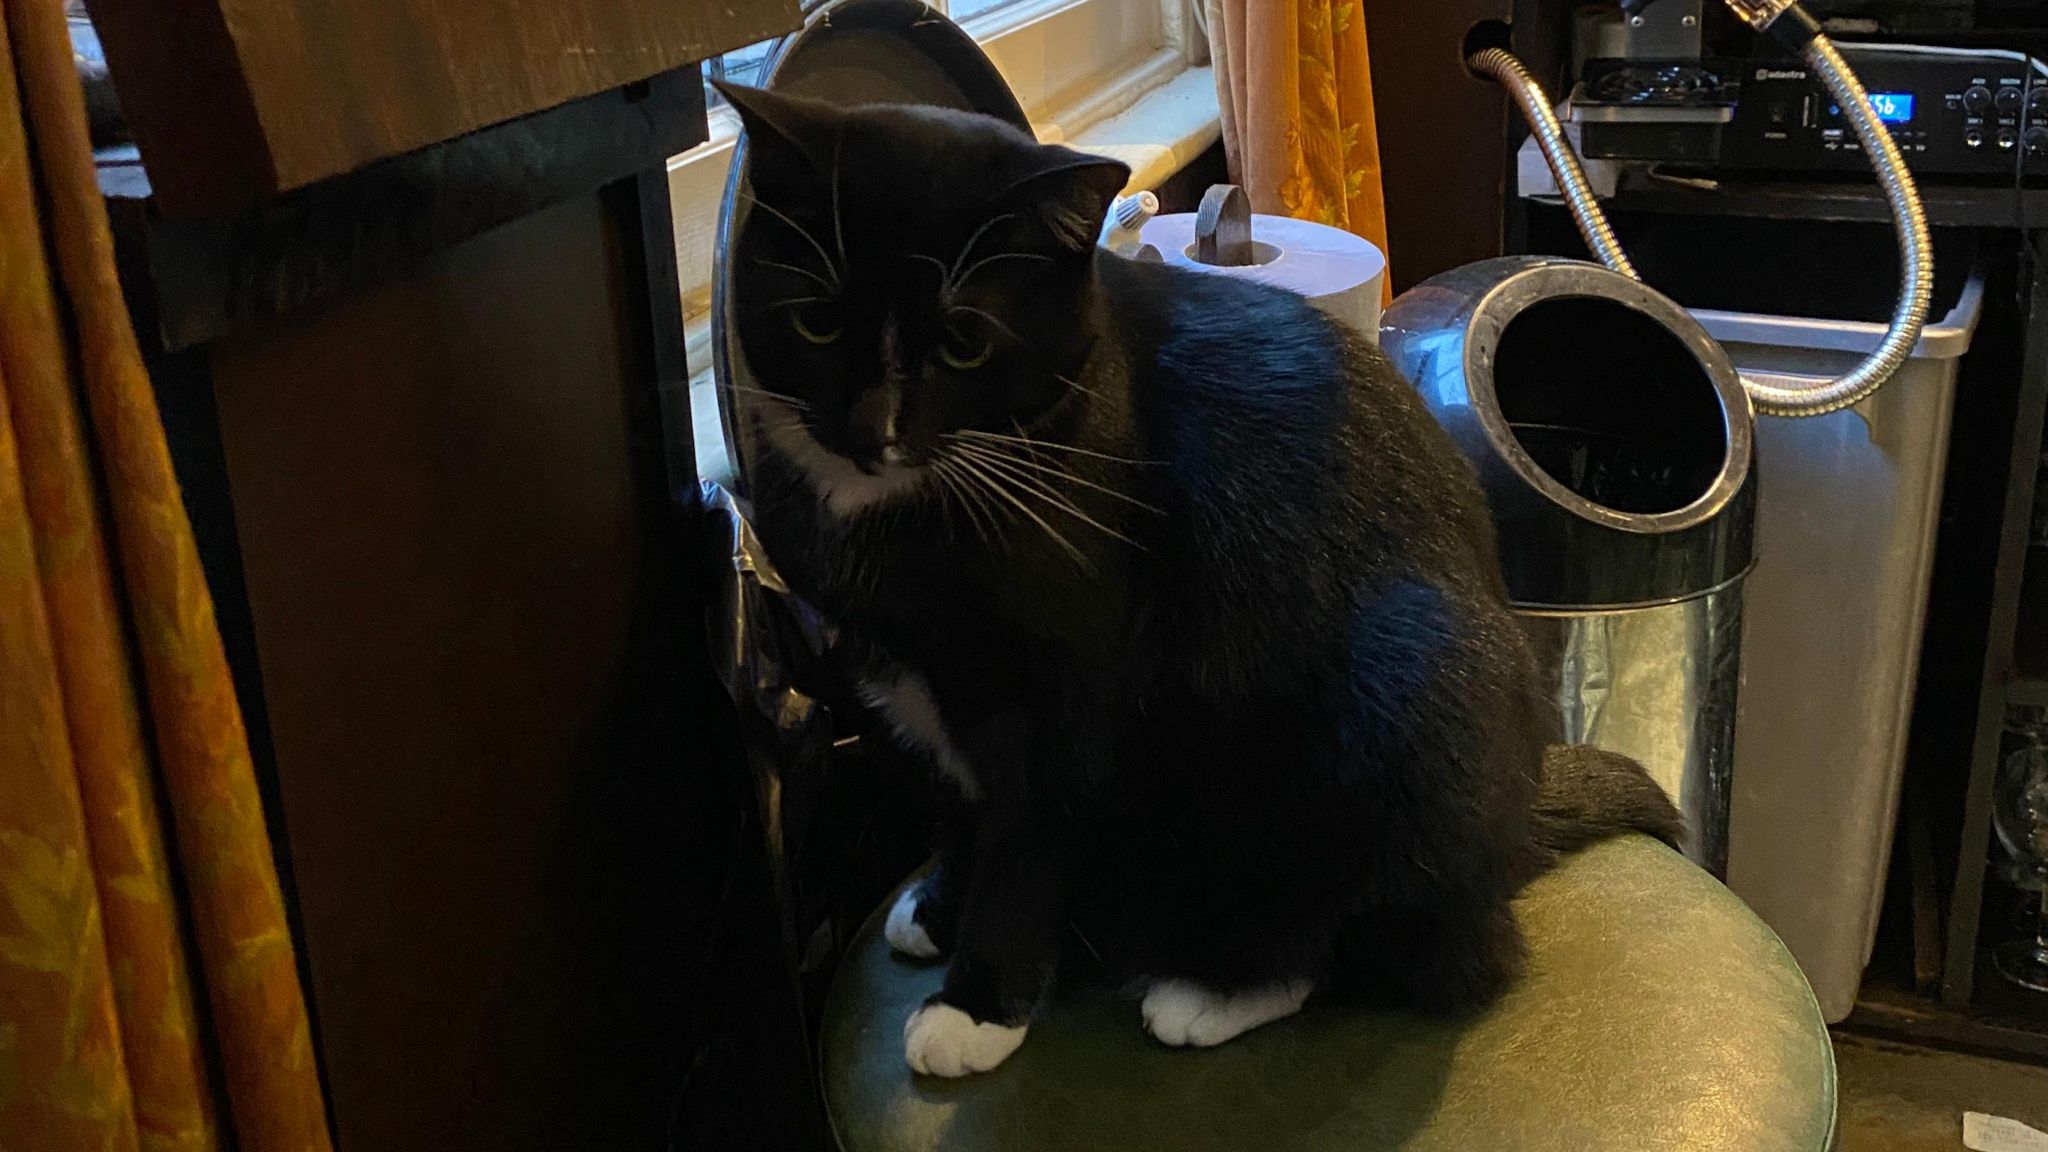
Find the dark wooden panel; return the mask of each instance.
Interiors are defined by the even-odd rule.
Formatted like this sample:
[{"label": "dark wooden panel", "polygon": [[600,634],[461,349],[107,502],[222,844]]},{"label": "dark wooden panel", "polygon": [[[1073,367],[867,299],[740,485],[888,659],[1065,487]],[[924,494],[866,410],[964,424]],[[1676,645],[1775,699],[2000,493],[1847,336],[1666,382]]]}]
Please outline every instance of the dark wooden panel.
[{"label": "dark wooden panel", "polygon": [[164,205],[173,212],[237,211],[265,197],[562,103],[636,81],[796,27],[796,0],[285,0],[253,5],[223,0],[90,0],[114,81]]},{"label": "dark wooden panel", "polygon": [[[378,163],[231,216],[153,218],[146,228],[154,306],[167,347],[177,349],[216,339],[256,320],[278,316],[327,292],[399,273],[434,253],[509,221],[647,170],[699,142],[704,137],[703,88],[694,68],[676,71]],[[110,201],[148,200],[151,183],[110,152],[101,157],[101,185]]]},{"label": "dark wooden panel", "polygon": [[661,436],[640,238],[613,198],[585,197],[489,232],[378,288],[347,292],[213,349],[213,377],[322,1051],[339,1141],[344,1151],[663,1148],[691,1053],[684,1041],[709,949],[701,938],[740,825],[688,798],[728,774],[731,727],[707,722],[708,674],[685,572],[651,507],[668,503],[656,470]]},{"label": "dark wooden panel", "polygon": [[1403,0],[1365,0],[1374,95],[1388,217],[1391,277],[1396,293],[1451,267],[1501,254],[1506,106],[1499,88],[1468,75],[1461,57],[1467,32],[1482,19],[1509,20],[1513,0],[1434,0],[1426,5]]}]

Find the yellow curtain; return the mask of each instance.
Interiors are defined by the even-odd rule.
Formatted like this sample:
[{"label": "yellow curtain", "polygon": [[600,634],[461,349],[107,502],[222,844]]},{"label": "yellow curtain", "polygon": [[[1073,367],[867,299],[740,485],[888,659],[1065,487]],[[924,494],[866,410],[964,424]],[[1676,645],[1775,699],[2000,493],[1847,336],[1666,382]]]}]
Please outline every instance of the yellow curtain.
[{"label": "yellow curtain", "polygon": [[1300,218],[1344,228],[1387,250],[1387,233],[1364,16],[1357,0],[1207,0],[1209,36],[1217,81],[1224,142],[1233,181],[1245,190],[1256,212]]},{"label": "yellow curtain", "polygon": [[[329,1141],[300,987],[240,715],[155,407],[114,274],[111,239],[97,189],[62,0],[0,0],[0,549],[0,1152],[241,1149],[245,1152],[327,1150]],[[195,1000],[195,972],[204,976],[205,1003]]]}]

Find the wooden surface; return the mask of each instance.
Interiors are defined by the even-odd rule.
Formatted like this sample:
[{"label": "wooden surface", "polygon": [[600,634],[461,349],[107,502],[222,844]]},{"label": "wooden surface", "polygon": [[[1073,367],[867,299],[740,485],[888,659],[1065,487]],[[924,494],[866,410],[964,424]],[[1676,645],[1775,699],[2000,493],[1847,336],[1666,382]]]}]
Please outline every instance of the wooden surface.
[{"label": "wooden surface", "polygon": [[[794,0],[548,5],[449,2],[438,9],[332,1],[320,11],[335,33],[292,46],[302,13],[236,39],[235,10],[100,0],[98,15],[130,36],[129,76],[162,81],[129,110],[166,134],[141,140],[148,167],[101,158],[124,284],[144,344],[246,714],[340,1152],[824,1151],[825,1136],[787,924],[731,705],[713,674],[705,628],[710,572],[704,565],[665,158],[703,138],[703,93],[690,59],[793,24]],[[295,190],[276,178],[273,145],[292,146],[292,108],[315,118],[350,169]],[[601,33],[630,41],[568,66],[550,58],[508,82],[505,54]],[[421,138],[492,111],[506,88],[554,104],[450,139]],[[309,53],[302,91],[243,63],[254,50]],[[248,77],[268,78],[282,103],[252,104]],[[376,62],[358,73],[345,59],[367,39]],[[512,23],[494,31],[476,22],[487,9]],[[425,90],[389,83],[398,65]]]},{"label": "wooden surface", "polygon": [[1390,275],[1395,293],[1438,273],[1501,253],[1507,105],[1499,87],[1468,75],[1461,49],[1468,30],[1479,20],[1510,18],[1513,0],[1436,0],[1422,5],[1406,0],[1365,0],[1374,96],[1388,218]]},{"label": "wooden surface", "polygon": [[[276,768],[276,787],[339,1147],[352,1150],[661,1149],[669,1138],[687,1065],[706,1058],[693,1017],[733,1011],[704,994],[725,985],[705,970],[740,824],[704,798],[743,779],[708,664],[669,487],[638,201],[592,194],[485,234],[377,288],[351,291],[211,349],[212,376]],[[667,241],[665,202],[650,231]]]},{"label": "wooden surface", "polygon": [[[686,150],[704,137],[704,92],[695,69],[685,67],[624,90],[606,92],[401,156],[278,198],[250,211],[223,217],[150,217],[146,228],[150,283],[165,344],[174,350],[210,341],[257,321],[285,313],[332,291],[394,275],[471,236],[642,171],[660,169],[667,158]],[[153,188],[138,164],[125,163],[120,149],[99,156],[102,191],[113,205],[152,198]]]},{"label": "wooden surface", "polygon": [[181,214],[238,211],[266,197],[486,127],[649,77],[794,28],[798,22],[796,0],[282,0],[261,4],[200,0],[168,5],[151,0],[90,0],[113,79],[166,211]]}]

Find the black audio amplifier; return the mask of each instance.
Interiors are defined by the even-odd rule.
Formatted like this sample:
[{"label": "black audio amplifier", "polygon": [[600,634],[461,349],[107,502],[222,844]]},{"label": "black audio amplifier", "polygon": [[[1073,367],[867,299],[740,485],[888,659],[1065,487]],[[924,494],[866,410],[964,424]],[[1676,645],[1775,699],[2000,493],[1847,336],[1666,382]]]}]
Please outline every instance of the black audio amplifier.
[{"label": "black audio amplifier", "polygon": [[[1573,98],[1585,154],[1592,158],[1677,163],[1716,168],[1793,174],[1868,173],[1869,161],[1841,109],[1800,60],[1785,58],[1696,61],[1703,79],[1688,86],[1702,95],[1691,106],[1667,93],[1633,102],[1585,98],[1613,95],[1615,83],[1580,85]],[[2048,176],[2048,70],[2019,52],[1838,43],[1916,175],[2004,182],[2022,176]]]}]

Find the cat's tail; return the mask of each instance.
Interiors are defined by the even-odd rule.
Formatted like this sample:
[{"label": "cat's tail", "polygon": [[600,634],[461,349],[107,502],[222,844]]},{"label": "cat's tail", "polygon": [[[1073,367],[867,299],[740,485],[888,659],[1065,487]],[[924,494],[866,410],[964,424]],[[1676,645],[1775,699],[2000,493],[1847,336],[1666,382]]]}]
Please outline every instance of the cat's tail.
[{"label": "cat's tail", "polygon": [[1546,749],[1538,798],[1533,809],[1533,840],[1547,864],[1593,843],[1628,832],[1643,832],[1679,849],[1686,836],[1685,822],[1663,790],[1634,759],[1588,746],[1554,745]]}]

